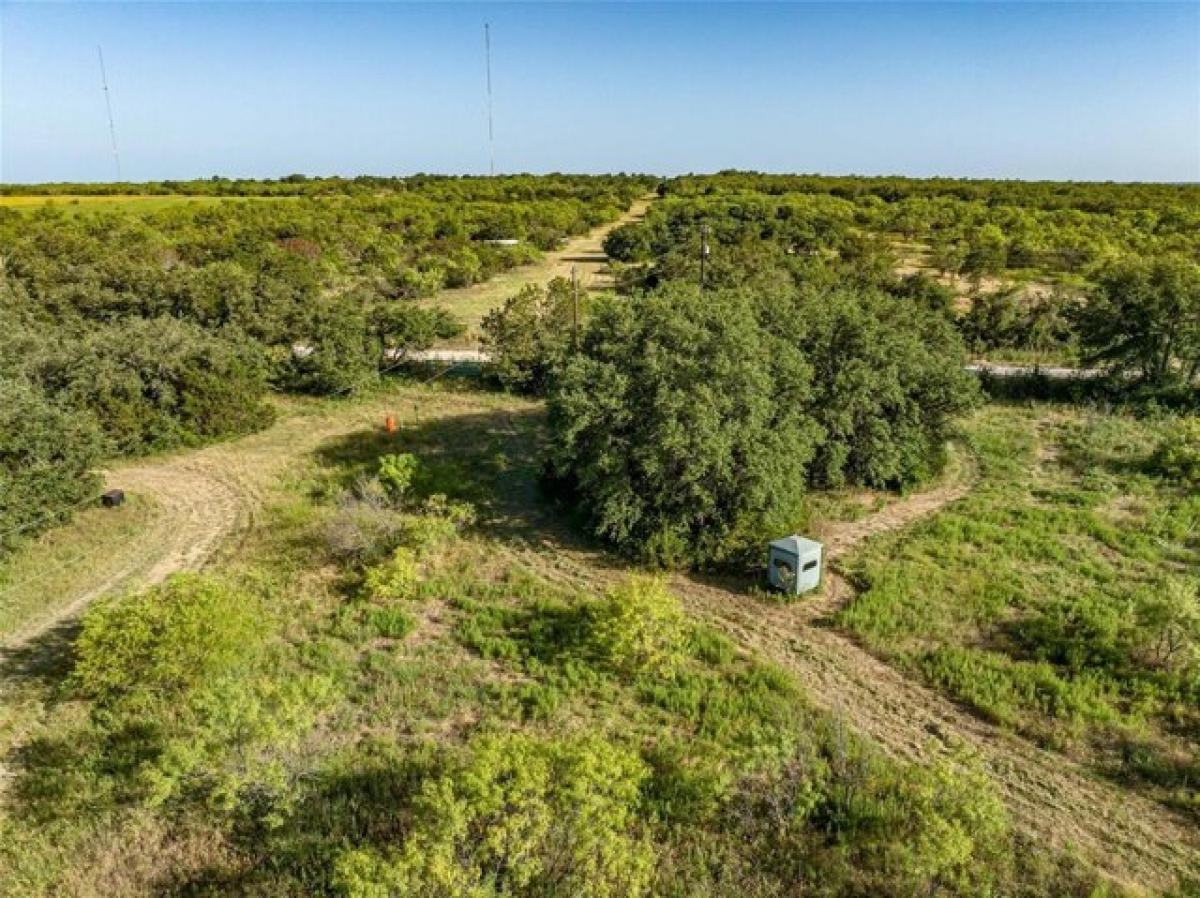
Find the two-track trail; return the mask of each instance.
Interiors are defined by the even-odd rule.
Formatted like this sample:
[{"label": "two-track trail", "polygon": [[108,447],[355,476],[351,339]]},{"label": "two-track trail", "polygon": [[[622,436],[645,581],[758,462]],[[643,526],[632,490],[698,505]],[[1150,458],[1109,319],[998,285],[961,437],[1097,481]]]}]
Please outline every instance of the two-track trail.
[{"label": "two-track trail", "polygon": [[[934,514],[969,493],[973,470],[965,464],[951,473],[946,482],[930,490],[908,495],[855,522],[832,525],[822,533],[829,562],[821,595],[784,605],[746,595],[743,584],[727,584],[691,576],[674,576],[672,586],[688,612],[725,632],[744,650],[792,672],[814,704],[839,716],[852,728],[876,742],[886,754],[904,761],[928,762],[938,758],[974,756],[989,773],[1015,824],[1036,845],[1054,846],[1077,854],[1113,879],[1137,887],[1171,888],[1181,879],[1200,877],[1200,831],[1164,807],[1101,779],[1070,758],[1039,747],[984,720],[878,658],[831,624],[831,615],[853,597],[854,588],[838,571],[838,562],[874,536],[902,529]],[[513,557],[566,587],[604,589],[628,573],[600,552],[571,546],[569,540],[545,539],[513,550]]]},{"label": "two-track trail", "polygon": [[[76,560],[77,576],[69,578],[67,594],[47,595],[40,611],[0,639],[0,655],[11,653],[59,625],[76,618],[91,601],[111,592],[155,584],[177,571],[200,569],[220,552],[232,550],[231,539],[251,526],[264,492],[292,458],[314,449],[325,437],[364,426],[369,406],[346,407],[318,415],[287,415],[262,432],[224,444],[115,465],[105,472],[106,487],[123,489],[129,494],[152,500],[147,518],[131,539],[110,542]],[[91,513],[120,515],[120,511]]]}]

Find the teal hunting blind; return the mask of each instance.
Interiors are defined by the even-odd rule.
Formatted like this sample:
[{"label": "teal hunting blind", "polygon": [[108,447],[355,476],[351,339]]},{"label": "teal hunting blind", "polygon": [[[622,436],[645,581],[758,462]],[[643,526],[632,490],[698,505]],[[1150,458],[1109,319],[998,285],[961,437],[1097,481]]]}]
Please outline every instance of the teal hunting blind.
[{"label": "teal hunting blind", "polygon": [[789,594],[798,595],[816,588],[820,585],[823,544],[795,535],[772,541],[769,546],[767,573],[771,586]]}]

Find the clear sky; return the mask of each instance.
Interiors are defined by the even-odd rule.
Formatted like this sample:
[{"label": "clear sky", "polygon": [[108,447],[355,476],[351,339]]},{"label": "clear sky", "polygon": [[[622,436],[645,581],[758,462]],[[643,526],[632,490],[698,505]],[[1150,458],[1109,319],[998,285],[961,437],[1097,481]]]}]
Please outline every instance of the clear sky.
[{"label": "clear sky", "polygon": [[732,167],[778,171],[1129,180],[1200,180],[1200,2],[1148,3],[595,4],[173,3],[33,4],[0,0],[0,181],[109,180],[115,177],[95,46],[103,45],[124,175],[130,179],[337,173],[486,172],[488,161],[482,24],[492,23],[497,171],[706,171]]}]

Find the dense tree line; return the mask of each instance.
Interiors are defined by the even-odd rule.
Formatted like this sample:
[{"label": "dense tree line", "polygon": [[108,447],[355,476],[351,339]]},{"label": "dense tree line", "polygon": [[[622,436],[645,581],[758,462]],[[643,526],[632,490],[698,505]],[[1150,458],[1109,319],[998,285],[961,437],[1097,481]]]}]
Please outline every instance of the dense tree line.
[{"label": "dense tree line", "polygon": [[677,278],[698,279],[702,243],[708,242],[707,279],[715,287],[787,273],[794,279],[832,266],[871,272],[874,278],[920,266],[927,277],[959,281],[957,302],[946,306],[975,355],[1016,353],[1037,361],[1050,356],[1103,365],[1161,388],[1195,381],[1195,336],[1200,308],[1194,285],[1200,277],[1200,189],[1192,185],[1071,184],[892,179],[835,179],[734,174],[674,179],[663,184],[664,201],[652,208],[644,221],[623,227],[611,234],[605,248],[625,265],[623,284],[634,289]]},{"label": "dense tree line", "polygon": [[469,201],[487,199],[500,202],[527,201],[534,198],[576,198],[590,202],[598,193],[609,192],[615,197],[627,194],[633,184],[639,193],[653,188],[660,179],[645,175],[516,175],[496,177],[419,174],[404,176],[361,175],[357,177],[289,175],[275,179],[230,178],[217,175],[202,179],[94,183],[54,182],[34,184],[0,184],[0,196],[185,196],[208,197],[335,196],[416,192],[446,201]]},{"label": "dense tree line", "polygon": [[[8,187],[5,193],[125,192],[260,197],[214,203],[182,203],[144,213],[128,209],[0,208],[0,386],[22,412],[0,434],[0,530],[36,531],[35,521],[52,522],[96,487],[86,472],[99,457],[183,446],[253,430],[271,418],[270,389],[338,396],[366,386],[403,358],[403,353],[457,333],[462,327],[448,312],[416,303],[441,289],[479,282],[620,214],[652,182],[621,177],[416,178],[402,179],[285,179],[275,182],[190,181],[185,184]],[[55,428],[86,445],[62,450],[53,447]]]}]

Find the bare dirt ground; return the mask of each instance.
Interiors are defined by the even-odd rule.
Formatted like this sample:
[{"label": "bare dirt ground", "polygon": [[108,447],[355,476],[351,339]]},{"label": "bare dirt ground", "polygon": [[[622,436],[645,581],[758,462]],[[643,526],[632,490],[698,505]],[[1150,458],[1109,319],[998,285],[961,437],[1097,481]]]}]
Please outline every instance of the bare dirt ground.
[{"label": "bare dirt ground", "polygon": [[570,278],[573,267],[583,288],[590,290],[606,289],[612,283],[605,270],[608,261],[603,249],[603,241],[614,228],[641,219],[656,197],[649,195],[634,202],[620,219],[594,229],[586,235],[570,238],[557,250],[547,253],[538,261],[501,274],[485,282],[468,287],[442,291],[424,304],[445,307],[456,314],[468,327],[463,335],[444,344],[455,347],[471,347],[477,344],[479,337],[479,325],[485,315],[527,284],[544,284],[556,277]]}]

